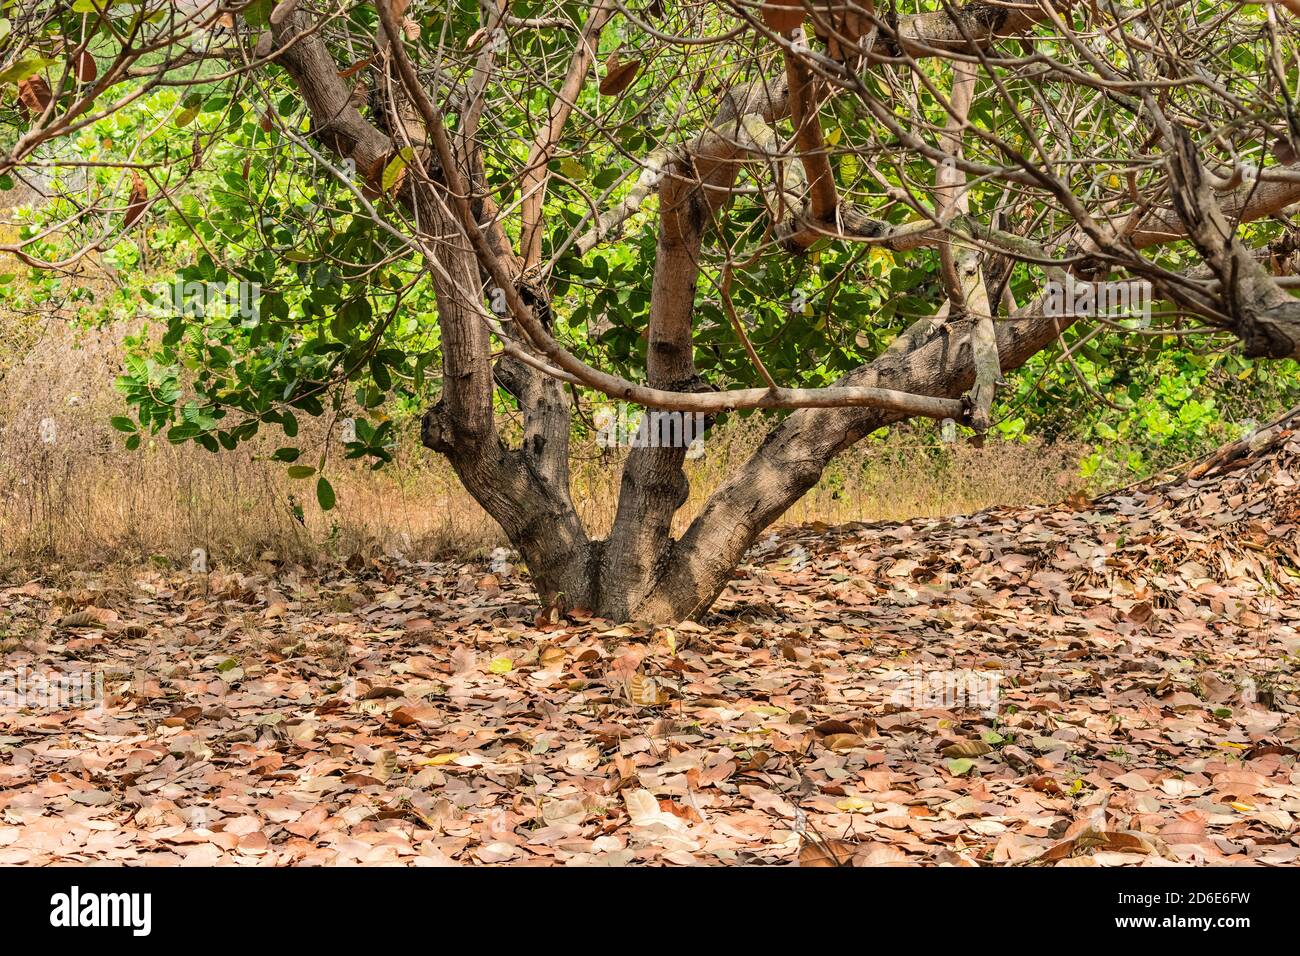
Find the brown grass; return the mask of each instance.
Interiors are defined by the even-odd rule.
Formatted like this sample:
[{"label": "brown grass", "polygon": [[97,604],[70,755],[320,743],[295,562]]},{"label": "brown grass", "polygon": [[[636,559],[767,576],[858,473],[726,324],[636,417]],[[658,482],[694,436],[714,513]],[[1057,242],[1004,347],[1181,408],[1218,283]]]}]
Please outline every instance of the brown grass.
[{"label": "brown grass", "polygon": [[[356,552],[402,554],[415,558],[480,555],[505,542],[498,528],[458,484],[446,461],[420,448],[414,421],[402,428],[395,465],[377,473],[339,459],[326,470],[339,494],[335,511],[321,513],[310,481],[288,480],[283,465],[265,460],[279,443],[270,438],[215,456],[193,445],[173,446],[160,436],[135,453],[122,449],[122,436],[108,425],[109,416],[125,411],[111,385],[120,368],[119,328],[77,332],[52,323],[34,346],[0,373],[0,572],[14,574],[150,562],[187,565],[193,548],[204,548],[215,566],[236,567],[267,559],[303,562],[340,560]],[[1058,500],[1079,489],[1078,449],[992,441],[984,448],[937,445],[931,430],[923,429],[864,442],[833,464],[819,485],[784,517],[787,523],[890,519],[972,512],[994,504],[1020,505]],[[710,435],[704,458],[689,464],[693,494],[678,518],[683,528],[710,492],[737,469],[763,438],[764,421],[734,420]],[[575,449],[573,492],[587,525],[599,535],[611,524],[623,453],[582,442]],[[319,448],[322,424],[305,425],[298,442],[304,449]],[[54,422],[54,442],[42,441],[41,421]]]}]

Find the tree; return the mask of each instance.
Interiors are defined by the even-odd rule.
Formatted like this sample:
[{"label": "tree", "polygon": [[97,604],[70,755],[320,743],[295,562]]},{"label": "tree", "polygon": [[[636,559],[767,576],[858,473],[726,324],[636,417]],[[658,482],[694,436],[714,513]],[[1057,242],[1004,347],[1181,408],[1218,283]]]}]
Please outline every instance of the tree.
[{"label": "tree", "polygon": [[[915,416],[959,421],[981,434],[992,426],[1003,377],[1048,347],[1065,361],[1091,337],[1117,328],[1146,343],[1237,340],[1248,356],[1300,358],[1300,308],[1277,243],[1300,196],[1295,10],[1289,5],[1008,3],[919,0],[909,12],[860,0],[621,4],[616,2],[438,5],[415,2],[78,0],[19,4],[4,45],[18,129],[0,163],[7,177],[42,164],[97,171],[103,159],[40,158],[147,96],[184,91],[162,123],[174,132],[202,116],[187,156],[168,138],[66,198],[58,235],[85,235],[55,262],[52,231],[34,230],[6,248],[36,267],[68,269],[118,231],[164,216],[203,246],[187,278],[235,277],[262,289],[257,322],[223,322],[182,309],[170,317],[158,363],[136,362],[123,383],[139,419],[121,426],[229,449],[269,422],[297,434],[296,410],[319,415],[346,382],[366,409],[440,365],[440,395],[423,417],[423,443],[443,456],[520,552],[544,604],[588,608],[613,619],[676,620],[708,610],[759,533],[816,483],[831,459],[875,430]],[[674,539],[671,522],[687,498],[686,441],[650,442],[628,453],[613,528],[603,541],[591,538],[569,496],[569,441],[575,410],[593,393],[663,412],[717,416],[756,408],[779,414],[764,444]],[[1162,306],[1155,325],[1098,309],[1111,282],[1139,282]],[[383,463],[385,425],[361,422],[348,453]],[[413,314],[431,288],[437,315],[436,349]],[[211,169],[221,177],[207,205],[185,189]],[[504,439],[503,411],[519,414],[520,441]],[[194,397],[183,394],[178,367],[195,370]],[[852,332],[829,344],[825,321]],[[334,494],[318,476],[323,507]]]}]

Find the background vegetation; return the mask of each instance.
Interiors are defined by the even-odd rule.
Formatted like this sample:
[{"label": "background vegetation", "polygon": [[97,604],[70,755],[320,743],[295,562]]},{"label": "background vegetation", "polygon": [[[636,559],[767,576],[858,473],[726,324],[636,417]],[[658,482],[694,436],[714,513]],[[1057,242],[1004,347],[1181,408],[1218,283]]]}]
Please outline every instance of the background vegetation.
[{"label": "background vegetation", "polygon": [[[262,91],[201,82],[207,65],[186,85],[157,89],[68,139],[55,140],[22,178],[0,177],[0,205],[14,204],[2,228],[46,262],[67,258],[86,238],[59,230],[82,196],[117,197],[118,218],[129,206],[134,181],[117,163],[142,164],[153,200],[139,226],[64,270],[34,270],[6,255],[0,271],[0,562],[12,568],[43,560],[181,560],[197,545],[228,561],[346,555],[366,549],[408,554],[479,553],[503,541],[441,461],[418,445],[418,417],[440,388],[432,292],[408,249],[359,216],[365,194],[324,176],[289,173],[316,160],[284,146],[282,128],[302,124],[298,99],[266,100]],[[1216,340],[1104,335],[1077,325],[1064,335],[1071,362],[1057,350],[1034,357],[999,393],[995,430],[983,449],[941,440],[939,427],[923,422],[879,433],[839,461],[786,520],[830,522],[976,510],[993,504],[1042,502],[1135,481],[1203,453],[1300,402],[1296,363],[1253,361],[1200,345]],[[856,248],[773,261],[760,280],[734,289],[736,307],[751,321],[750,333],[777,379],[821,386],[868,358],[943,295],[932,254]],[[655,219],[652,200],[624,227],[624,240],[564,262],[558,328],[588,362],[635,378],[641,370]],[[631,102],[619,143],[593,139],[587,152],[553,161],[558,182],[577,182],[597,194],[620,187],[615,158],[661,140],[666,126],[703,122],[686,107],[640,116]],[[578,430],[576,496],[598,530],[612,511],[621,454],[596,447],[586,398]],[[679,523],[753,447],[762,432],[753,416],[734,416],[712,433]],[[718,304],[702,290],[700,369],[716,383],[759,384]],[[246,323],[228,307],[188,315],[174,308],[167,289],[177,281],[258,281],[264,322]],[[554,234],[566,235],[587,207],[558,186]],[[0,87],[0,120],[21,131],[14,83]],[[1243,226],[1267,239],[1283,235],[1278,221]],[[356,441],[345,441],[339,423],[356,419]],[[848,137],[860,117],[839,117]],[[58,430],[52,443],[40,431],[51,420]],[[497,146],[526,154],[526,142]]]}]

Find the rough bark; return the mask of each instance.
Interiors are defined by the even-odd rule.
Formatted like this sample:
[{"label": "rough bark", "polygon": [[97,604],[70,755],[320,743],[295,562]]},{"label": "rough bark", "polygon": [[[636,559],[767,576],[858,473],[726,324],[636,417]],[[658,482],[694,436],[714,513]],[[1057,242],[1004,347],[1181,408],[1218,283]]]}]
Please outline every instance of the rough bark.
[{"label": "rough bark", "polygon": [[[423,444],[447,457],[468,491],[501,526],[532,571],[542,602],[591,607],[593,576],[588,566],[593,550],[570,499],[568,475],[569,409],[559,382],[519,363],[502,362],[494,372],[490,359],[489,314],[483,301],[479,261],[454,212],[443,169],[423,150],[423,166],[406,177],[398,198],[413,214],[423,233],[442,237],[436,248],[425,248],[437,302],[443,369],[442,396],[423,418]],[[298,87],[314,118],[313,136],[340,157],[352,159],[359,171],[382,170],[398,146],[359,113],[323,41],[309,30],[312,21],[306,13],[295,13],[274,29],[275,40],[303,35],[284,51],[280,60]],[[519,397],[526,417],[523,446],[515,450],[505,445],[494,423],[493,397],[497,380]],[[462,171],[471,167],[467,157],[457,157]],[[502,237],[489,234],[488,241],[500,244]]]},{"label": "rough bark", "polygon": [[1242,340],[1246,357],[1300,358],[1300,303],[1280,287],[1264,266],[1240,240],[1221,209],[1203,169],[1191,138],[1184,132],[1179,135],[1169,159],[1173,205],[1192,244],[1196,247],[1209,271],[1219,279],[1216,311],[1200,310],[1210,324],[1221,325]]},{"label": "rough bark", "polygon": [[[814,485],[833,458],[877,429],[907,417],[878,409],[819,409],[796,411],[770,432],[760,449],[712,497],[673,549],[665,574],[632,616],[648,620],[674,620],[699,616],[711,606],[758,535]],[[890,353],[845,377],[845,382],[886,385],[957,398],[975,382],[975,369],[970,342],[971,319],[956,320],[917,349]],[[997,333],[999,360],[1002,369],[1014,369],[1054,341],[1073,319],[1044,316],[1038,302],[1015,320],[999,323]]]},{"label": "rough bark", "polygon": [[[758,83],[726,100],[713,129],[701,136],[685,154],[668,167],[660,186],[660,227],[652,286],[648,335],[647,372],[650,386],[681,391],[705,390],[695,370],[692,321],[699,270],[702,238],[715,213],[728,199],[746,153],[742,132],[745,119],[754,115],[769,123],[788,111],[786,88]],[[684,447],[638,447],[631,449],[623,471],[615,520],[605,545],[598,601],[603,612],[621,619],[632,613],[662,574],[672,546],[671,527],[674,516],[688,498],[689,484],[683,469]]]},{"label": "rough bark", "polygon": [[[701,615],[712,605],[761,531],[778,518],[818,481],[825,468],[836,456],[877,429],[904,419],[908,416],[880,409],[845,408],[837,409],[800,409],[774,428],[754,455],[712,496],[680,540],[672,547],[664,574],[632,615],[647,620],[677,620]],[[904,331],[881,357],[844,377],[842,384],[874,385],[940,396],[959,396],[975,382],[976,368],[971,343],[972,319],[949,322],[926,318]],[[1039,351],[1053,344],[1075,318],[1044,315],[1042,299],[1019,310],[1012,319],[997,322],[998,365],[1002,371],[1014,370]],[[1213,208],[1228,209],[1243,223],[1275,214],[1300,199],[1300,182],[1284,182],[1253,189],[1243,186],[1219,199]],[[1161,223],[1159,229],[1144,229],[1130,238],[1133,249],[1143,249],[1186,236],[1187,226],[1174,208],[1155,211],[1149,221]],[[1221,227],[1201,241],[1223,243]],[[1200,218],[1184,209],[1190,225]]]},{"label": "rough bark", "polygon": [[[838,203],[816,115],[816,81],[789,53],[786,80],[726,92],[715,124],[680,155],[662,160],[660,226],[649,318],[648,387],[631,384],[587,367],[552,339],[546,290],[529,285],[524,267],[540,258],[539,201],[530,199],[523,256],[515,256],[477,173],[483,167],[467,137],[454,155],[402,49],[390,48],[407,94],[420,111],[442,163],[424,143],[421,164],[404,182],[400,195],[422,235],[439,237],[435,247],[424,247],[437,297],[443,354],[443,394],[424,420],[424,444],[448,457],[467,489],[502,527],[528,565],[543,603],[587,607],[607,617],[670,621],[702,614],[712,604],[758,534],[814,485],[832,458],[873,431],[917,412],[960,408],[963,395],[986,415],[994,378],[1056,341],[1073,318],[1049,316],[1037,302],[995,326],[977,257],[964,253],[948,257],[956,279],[945,316],[919,321],[879,358],[840,380],[861,405],[800,409],[776,426],[752,459],[712,496],[680,541],[670,537],[672,519],[687,498],[683,448],[637,447],[627,457],[613,530],[605,542],[590,541],[570,500],[568,464],[569,408],[560,380],[585,382],[612,395],[689,410],[708,388],[695,373],[692,321],[703,237],[719,210],[731,199],[737,174],[769,137],[758,126],[790,117],[809,196],[774,232],[790,249],[804,249],[820,235],[879,238],[896,228],[898,246],[937,241],[929,229],[889,227]],[[1133,250],[1189,234],[1232,301],[1244,301],[1229,324],[1256,354],[1296,355],[1295,303],[1242,257],[1224,217],[1256,218],[1300,199],[1300,184],[1262,186],[1247,199],[1239,191],[1205,203],[1191,166],[1170,209],[1152,212],[1126,239]],[[308,35],[281,58],[316,120],[315,138],[362,170],[382,170],[397,144],[358,113],[322,41]],[[1044,19],[1045,11],[976,2],[951,12],[898,19],[873,54],[922,56],[937,50],[966,50]],[[506,447],[493,420],[493,396],[498,385],[517,397],[524,414],[524,441],[519,449]],[[505,282],[515,321],[503,326],[483,305],[484,281],[488,290]],[[789,404],[792,391],[774,388],[745,395],[746,408]],[[563,117],[554,112],[534,154],[547,157]],[[578,55],[565,88],[578,87],[591,59]],[[490,358],[493,327],[509,352],[493,367]],[[295,13],[278,31],[283,35],[309,24]],[[824,404],[850,397],[828,392],[810,400]],[[732,399],[709,395],[714,411]],[[598,221],[593,243],[610,225]]]}]

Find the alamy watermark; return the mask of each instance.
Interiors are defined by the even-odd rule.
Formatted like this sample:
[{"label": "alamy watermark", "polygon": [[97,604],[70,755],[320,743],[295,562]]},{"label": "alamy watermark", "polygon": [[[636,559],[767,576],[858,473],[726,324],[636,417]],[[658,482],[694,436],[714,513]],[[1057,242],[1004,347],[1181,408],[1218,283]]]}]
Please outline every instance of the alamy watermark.
[{"label": "alamy watermark", "polygon": [[249,281],[209,282],[189,281],[178,278],[169,285],[154,289],[158,297],[155,308],[163,318],[169,315],[187,315],[201,318],[218,311],[223,311],[235,318],[244,326],[250,328],[259,323],[262,289],[261,282]]},{"label": "alamy watermark", "polygon": [[934,708],[953,709],[978,709],[986,716],[996,716],[1000,692],[1001,672],[964,669],[928,669],[918,665],[890,675],[883,680],[892,686],[889,698],[891,704],[913,710]]},{"label": "alamy watermark", "polygon": [[1103,317],[1118,321],[1126,319],[1134,320],[1137,328],[1148,328],[1151,318],[1152,288],[1149,282],[1138,280],[1094,283],[1076,280],[1072,275],[1067,274],[1064,281],[1050,279],[1045,286],[1044,314],[1052,316]]},{"label": "alamy watermark", "polygon": [[53,894],[50,899],[49,924],[56,928],[91,928],[116,927],[130,929],[134,937],[150,936],[151,931],[152,894],[147,892],[104,892],[82,891],[78,885],[72,885],[68,891]]},{"label": "alamy watermark", "polygon": [[513,569],[510,559],[512,555],[510,550],[502,547],[498,547],[493,549],[490,556],[490,573],[499,576],[508,575]]},{"label": "alamy watermark", "polygon": [[43,674],[21,665],[16,670],[0,672],[0,709],[37,710],[64,710],[97,707],[104,701],[104,680],[102,672],[88,671]]},{"label": "alamy watermark", "polygon": [[685,448],[688,460],[701,457],[704,451],[705,417],[704,413],[656,410],[649,410],[642,414],[633,413],[626,405],[620,404],[613,408],[606,407],[598,409],[592,417],[597,430],[597,444],[603,448],[624,447]]},{"label": "alamy watermark", "polygon": [[789,551],[789,571],[797,573],[802,571],[808,567],[810,558],[809,553],[803,546],[797,544]]}]

